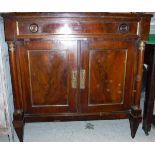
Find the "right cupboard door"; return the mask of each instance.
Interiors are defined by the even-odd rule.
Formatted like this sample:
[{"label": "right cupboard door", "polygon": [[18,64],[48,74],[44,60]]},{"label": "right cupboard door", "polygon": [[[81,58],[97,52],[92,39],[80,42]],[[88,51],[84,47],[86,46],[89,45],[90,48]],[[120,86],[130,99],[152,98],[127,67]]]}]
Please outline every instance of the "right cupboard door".
[{"label": "right cupboard door", "polygon": [[134,70],[136,55],[136,45],[134,40],[126,41],[108,40],[96,39],[97,40],[83,41],[81,43],[81,60],[80,65],[81,63],[80,70],[80,103],[82,112],[109,112],[127,110],[130,108],[132,101],[132,92],[134,77]]}]

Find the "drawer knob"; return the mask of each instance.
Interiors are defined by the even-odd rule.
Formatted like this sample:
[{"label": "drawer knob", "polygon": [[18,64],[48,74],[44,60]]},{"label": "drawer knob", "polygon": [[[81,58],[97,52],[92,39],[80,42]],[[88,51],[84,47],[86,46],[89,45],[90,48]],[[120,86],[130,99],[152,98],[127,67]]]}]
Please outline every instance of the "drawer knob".
[{"label": "drawer knob", "polygon": [[123,24],[120,24],[118,29],[120,33],[125,33],[129,32],[129,25],[125,23],[121,23]]},{"label": "drawer knob", "polygon": [[36,33],[37,32],[39,28],[37,24],[31,24],[29,28],[32,33]]}]

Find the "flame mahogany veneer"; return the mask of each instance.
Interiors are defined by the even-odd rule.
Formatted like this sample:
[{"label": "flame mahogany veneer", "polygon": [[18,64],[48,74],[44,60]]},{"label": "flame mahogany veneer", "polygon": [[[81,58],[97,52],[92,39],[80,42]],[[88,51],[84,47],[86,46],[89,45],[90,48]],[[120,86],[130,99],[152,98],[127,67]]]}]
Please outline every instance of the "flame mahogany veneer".
[{"label": "flame mahogany veneer", "polygon": [[11,13],[3,15],[4,19],[6,40],[9,47],[11,72],[14,96],[14,104],[15,110],[13,123],[20,141],[23,141],[24,122],[49,121],[61,121],[84,120],[107,119],[122,119],[129,118],[131,131],[131,136],[134,137],[142,117],[141,116],[140,99],[142,75],[143,58],[145,43],[149,32],[151,15],[146,14],[126,13]]}]

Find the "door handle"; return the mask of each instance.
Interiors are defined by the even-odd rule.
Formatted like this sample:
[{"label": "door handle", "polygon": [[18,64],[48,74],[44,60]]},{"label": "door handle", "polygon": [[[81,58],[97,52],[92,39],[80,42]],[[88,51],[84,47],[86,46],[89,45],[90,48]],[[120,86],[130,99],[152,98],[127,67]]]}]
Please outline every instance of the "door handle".
[{"label": "door handle", "polygon": [[71,83],[73,89],[77,88],[77,70],[73,70],[72,72],[72,76]]},{"label": "door handle", "polygon": [[80,89],[85,89],[85,80],[86,76],[85,73],[86,73],[85,69],[81,69],[80,72]]}]

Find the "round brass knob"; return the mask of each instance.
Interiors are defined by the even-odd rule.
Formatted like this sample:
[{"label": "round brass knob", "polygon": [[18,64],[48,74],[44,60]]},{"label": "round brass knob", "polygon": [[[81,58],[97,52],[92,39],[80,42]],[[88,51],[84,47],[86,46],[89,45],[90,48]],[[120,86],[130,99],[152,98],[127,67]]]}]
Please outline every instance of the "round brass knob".
[{"label": "round brass knob", "polygon": [[31,24],[29,28],[32,33],[34,33],[38,32],[39,27],[38,26],[38,25],[34,23],[32,24]]},{"label": "round brass knob", "polygon": [[121,23],[123,24],[120,24],[118,29],[120,33],[125,33],[129,32],[129,25],[125,23]]}]

